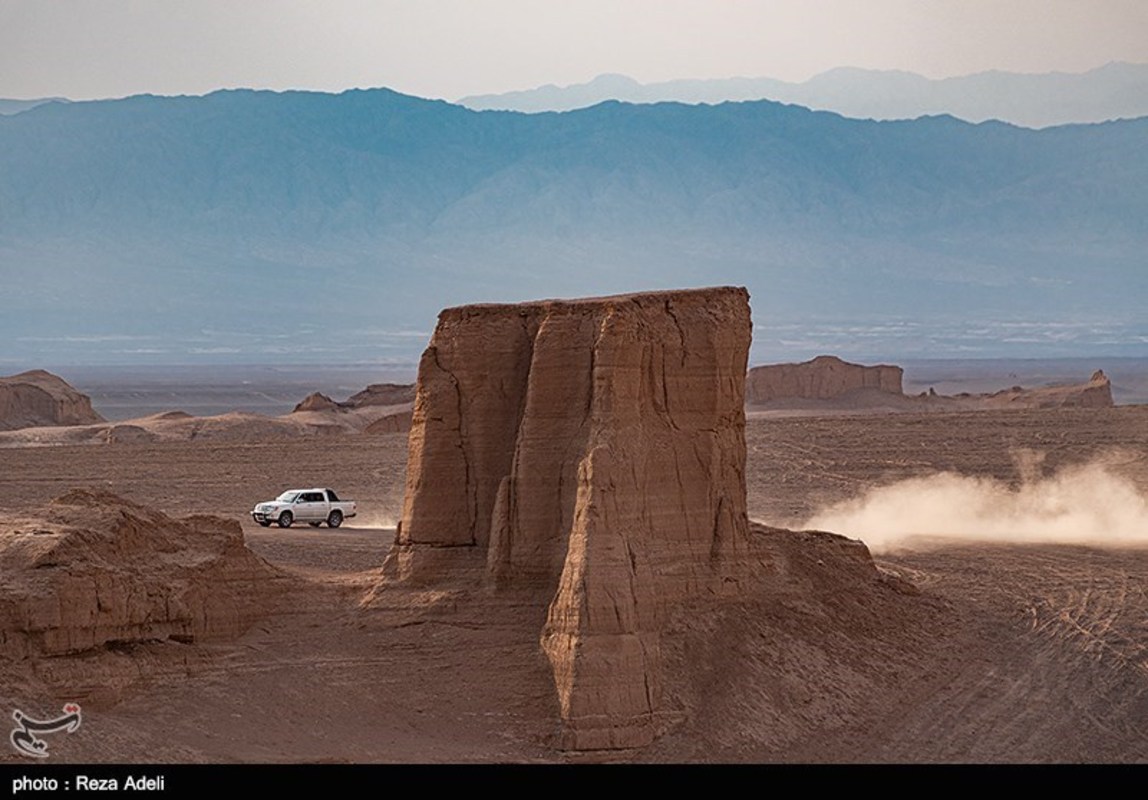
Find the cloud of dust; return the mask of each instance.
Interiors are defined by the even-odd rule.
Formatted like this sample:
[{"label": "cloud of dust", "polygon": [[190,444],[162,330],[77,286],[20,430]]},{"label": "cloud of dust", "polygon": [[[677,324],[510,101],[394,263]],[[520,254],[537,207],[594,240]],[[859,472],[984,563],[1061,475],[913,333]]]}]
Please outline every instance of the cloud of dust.
[{"label": "cloud of dust", "polygon": [[859,497],[825,508],[803,523],[806,528],[832,531],[863,540],[873,552],[925,547],[930,543],[920,537],[942,537],[977,541],[1106,545],[1148,544],[1148,499],[1130,480],[1113,472],[1102,460],[1065,468],[1043,477],[1039,468],[1044,456],[1030,452],[1014,453],[1021,479],[1019,484],[946,472],[907,480],[871,490]]},{"label": "cloud of dust", "polygon": [[387,509],[381,510],[373,510],[365,513],[361,511],[357,515],[350,523],[359,528],[373,528],[394,529],[397,525],[401,515],[394,511]]},{"label": "cloud of dust", "polygon": [[383,529],[395,529],[401,519],[405,492],[405,484],[400,481],[388,486],[381,492],[368,499],[358,501],[357,516],[347,523],[352,526],[358,528]]}]

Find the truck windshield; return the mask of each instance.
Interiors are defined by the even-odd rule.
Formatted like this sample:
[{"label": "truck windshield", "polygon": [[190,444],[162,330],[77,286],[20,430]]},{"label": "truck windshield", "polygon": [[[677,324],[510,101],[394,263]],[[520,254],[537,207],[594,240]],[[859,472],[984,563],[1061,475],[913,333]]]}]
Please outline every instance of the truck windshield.
[{"label": "truck windshield", "polygon": [[289,491],[282,494],[277,498],[277,502],[289,503],[293,503],[298,493]]}]

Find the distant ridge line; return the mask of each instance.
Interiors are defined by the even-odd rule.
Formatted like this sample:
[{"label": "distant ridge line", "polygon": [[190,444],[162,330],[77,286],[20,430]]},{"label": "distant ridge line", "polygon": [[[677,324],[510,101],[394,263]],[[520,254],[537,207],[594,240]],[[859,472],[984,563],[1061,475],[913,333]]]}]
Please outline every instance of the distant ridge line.
[{"label": "distant ridge line", "polygon": [[463,97],[456,102],[474,110],[507,110],[531,113],[573,110],[612,100],[636,103],[679,102],[695,104],[764,99],[841,113],[846,117],[880,119],[907,119],[946,114],[971,122],[998,120],[1032,128],[1148,116],[1148,64],[1113,62],[1085,72],[1019,73],[993,70],[935,80],[903,70],[877,70],[849,67],[834,68],[800,83],[769,78],[681,79],[643,84],[625,75],[603,74],[585,83],[560,86],[549,84],[532,89]]}]

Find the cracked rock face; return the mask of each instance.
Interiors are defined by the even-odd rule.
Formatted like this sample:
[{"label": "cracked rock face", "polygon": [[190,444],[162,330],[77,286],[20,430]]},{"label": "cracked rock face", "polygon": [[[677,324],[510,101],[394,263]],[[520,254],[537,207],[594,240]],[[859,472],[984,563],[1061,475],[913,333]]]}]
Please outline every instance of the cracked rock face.
[{"label": "cracked rock face", "polygon": [[460,307],[445,310],[421,362],[409,447],[407,485],[402,520],[391,557],[391,579],[433,584],[440,579],[445,548],[464,548],[484,555],[489,586],[545,586],[549,604],[540,642],[553,668],[567,747],[586,749],[635,747],[652,741],[661,704],[659,630],[670,606],[693,597],[737,592],[748,542],[745,483],[744,392],[751,323],[746,290],[726,287],[578,300]]},{"label": "cracked rock face", "polygon": [[811,361],[793,364],[779,364],[756,367],[750,370],[747,379],[747,399],[750,404],[759,404],[785,398],[828,399],[859,389],[876,389],[901,396],[903,371],[900,367],[889,365],[864,366],[847,362],[833,356],[819,356]]},{"label": "cracked rock face", "polygon": [[62,379],[41,369],[0,378],[0,430],[14,430],[27,427],[81,425],[104,422],[103,418],[92,409],[90,398],[76,390]]},{"label": "cracked rock face", "polygon": [[31,518],[7,517],[0,526],[0,661],[88,654],[106,646],[172,640],[185,642],[238,636],[256,619],[263,615],[282,588],[283,576],[246,548],[239,523],[218,517],[191,517],[178,521],[107,492],[74,489]]}]

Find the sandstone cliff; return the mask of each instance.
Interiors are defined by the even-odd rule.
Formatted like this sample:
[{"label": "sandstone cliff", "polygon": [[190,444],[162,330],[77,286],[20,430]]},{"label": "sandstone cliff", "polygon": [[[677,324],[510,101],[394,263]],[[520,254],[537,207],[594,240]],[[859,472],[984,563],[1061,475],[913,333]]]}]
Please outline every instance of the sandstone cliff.
[{"label": "sandstone cliff", "polygon": [[28,427],[85,425],[103,422],[103,418],[92,409],[89,397],[80,393],[59,377],[42,370],[34,370],[7,377],[0,377],[0,430],[14,430]]},{"label": "sandstone cliff", "polygon": [[787,398],[816,399],[831,399],[860,389],[874,389],[901,396],[903,371],[900,367],[889,365],[866,366],[850,363],[833,356],[819,356],[808,362],[770,365],[755,367],[748,371],[746,392],[748,404],[755,405]]},{"label": "sandstone cliff", "polygon": [[541,586],[547,605],[540,643],[552,666],[567,746],[584,749],[638,746],[652,741],[662,702],[659,636],[668,608],[690,599],[736,592],[745,569],[748,535],[745,488],[744,385],[751,327],[747,292],[736,287],[508,305],[467,306],[445,310],[421,362],[409,447],[407,483],[402,519],[383,580],[416,585],[448,583],[452,554],[475,553],[487,564],[487,584],[497,587]]}]

